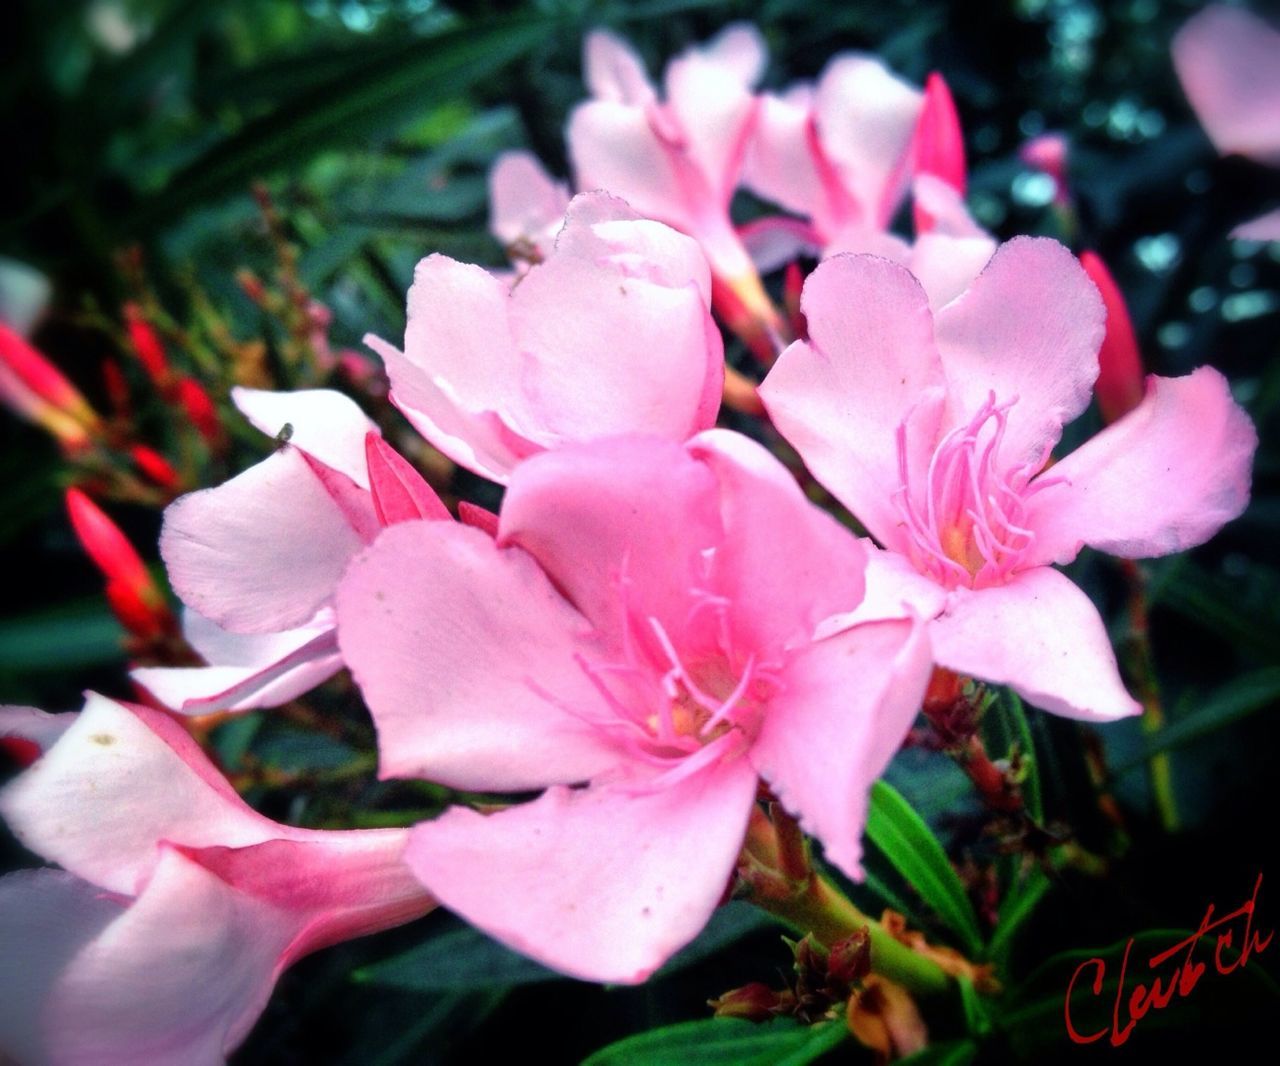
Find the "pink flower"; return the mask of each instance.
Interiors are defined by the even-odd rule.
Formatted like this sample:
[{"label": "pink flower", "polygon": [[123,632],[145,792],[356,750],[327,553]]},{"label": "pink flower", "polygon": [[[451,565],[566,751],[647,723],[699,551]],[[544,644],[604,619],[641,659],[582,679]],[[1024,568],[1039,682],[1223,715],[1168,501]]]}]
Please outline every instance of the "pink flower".
[{"label": "pink flower", "polygon": [[1141,405],[1049,468],[1045,467],[1065,425],[1086,409],[1096,375],[1105,314],[1097,290],[1067,249],[1047,239],[1020,238],[1003,245],[966,293],[934,312],[917,280],[899,265],[870,256],[839,256],[822,263],[808,280],[802,298],[811,338],[788,347],[760,389],[770,416],[819,480],[856,515],[884,549],[869,562],[867,602],[854,618],[890,615],[906,601],[933,619],[929,634],[938,664],[1012,688],[1046,710],[1081,718],[1106,719],[1138,711],[1123,687],[1102,621],[1085,594],[1048,564],[1070,562],[1085,544],[1126,557],[1160,556],[1199,544],[1246,507],[1256,434],[1219,373],[1207,367],[1179,380],[1149,376]]},{"label": "pink flower", "polygon": [[570,200],[568,188],[550,177],[535,156],[525,151],[511,151],[500,154],[489,173],[490,230],[516,260],[539,261],[549,257],[554,246],[555,238],[563,224]]},{"label": "pink flower", "polygon": [[902,619],[853,627],[825,640],[813,639],[819,621],[854,607],[862,596],[863,551],[837,522],[808,503],[784,468],[756,443],[718,429],[681,445],[651,437],[612,438],[537,456],[516,469],[504,501],[497,540],[457,525],[410,523],[388,530],[352,566],[337,595],[340,643],[375,719],[384,777],[427,777],[464,790],[545,791],[539,799],[486,816],[459,808],[413,829],[405,860],[441,902],[493,936],[563,972],[597,981],[640,982],[702,928],[730,882],[761,776],[824,844],[827,858],[856,877],[868,787],[898,747],[920,704],[930,666],[920,623]]},{"label": "pink flower", "polygon": [[254,425],[273,437],[289,425],[288,443],[248,470],[220,486],[186,495],[167,508],[160,546],[173,588],[187,605],[183,633],[208,666],[137,668],[132,676],[166,706],[189,714],[279,706],[332,676],[342,665],[334,634],[331,596],[350,559],[388,523],[417,518],[448,519],[451,515],[419,474],[383,441],[377,428],[347,396],[325,390],[276,393],[239,388],[232,391],[235,403]]},{"label": "pink flower", "polygon": [[0,793],[0,809],[19,841],[64,869],[20,872],[0,879],[0,1052],[24,1063],[183,1063],[220,1061],[244,1039],[264,1007],[278,975],[299,958],[324,946],[402,924],[430,911],[435,904],[401,862],[404,831],[310,831],[279,825],[249,810],[176,722],[162,714],[90,694],[82,714],[61,716],[71,722],[42,758]]},{"label": "pink flower", "polygon": [[755,27],[740,22],[729,26],[703,47],[690,49],[669,63],[664,78],[665,100],[660,99],[637,54],[620,38],[602,29],[587,35],[584,51],[584,73],[592,98],[577,107],[569,120],[568,139],[578,189],[603,189],[621,197],[644,216],[662,221],[695,238],[703,248],[716,278],[735,291],[753,313],[763,313],[755,270],[731,223],[728,211],[757,117],[758,99],[751,93],[767,62],[763,41]]},{"label": "pink flower", "polygon": [[[782,95],[764,94],[760,124],[748,155],[743,182],[758,194],[801,216],[804,220],[771,217],[744,227],[743,236],[762,271],[772,269],[803,253],[828,256],[844,252],[873,253],[904,264],[920,279],[936,308],[963,292],[994,251],[996,242],[969,217],[963,198],[966,177],[963,140],[952,96],[940,76],[931,75],[925,94],[893,75],[878,58],[851,53],[830,61],[816,86],[798,85]],[[918,237],[910,243],[888,229],[909,188],[912,192]]]},{"label": "pink flower", "polygon": [[365,338],[386,362],[393,401],[428,441],[462,466],[501,483],[521,460],[544,449],[614,433],[645,431],[683,440],[715,423],[724,375],[722,341],[709,312],[710,284],[706,262],[695,242],[659,223],[642,220],[617,199],[596,192],[574,198],[552,254],[509,288],[483,269],[434,254],[418,264],[409,298],[404,353],[376,337]]},{"label": "pink flower", "polygon": [[[1280,166],[1280,37],[1280,33],[1247,10],[1212,4],[1188,21],[1173,40],[1173,59],[1181,84],[1204,129],[1220,154],[1239,154],[1271,166]],[[1280,240],[1280,209],[1237,228],[1231,236],[1255,240]]]}]

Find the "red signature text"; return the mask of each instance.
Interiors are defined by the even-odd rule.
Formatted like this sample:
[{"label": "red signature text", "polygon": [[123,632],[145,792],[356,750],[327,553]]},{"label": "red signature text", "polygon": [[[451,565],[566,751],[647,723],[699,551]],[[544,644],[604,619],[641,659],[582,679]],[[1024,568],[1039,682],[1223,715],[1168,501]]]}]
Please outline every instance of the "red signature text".
[{"label": "red signature text", "polygon": [[[1258,896],[1263,878],[1260,872],[1250,899],[1231,913],[1215,917],[1215,906],[1210,904],[1197,930],[1187,938],[1147,960],[1148,970],[1155,970],[1172,960],[1177,960],[1175,967],[1162,975],[1153,977],[1149,986],[1140,982],[1126,988],[1134,939],[1128,940],[1121,960],[1110,1025],[1091,1033],[1081,1033],[1072,1021],[1072,997],[1083,976],[1092,970],[1091,990],[1094,997],[1102,996],[1107,963],[1103,958],[1089,958],[1076,969],[1067,988],[1064,1011],[1067,1033],[1075,1044],[1089,1044],[1108,1037],[1112,1046],[1121,1046],[1128,1040],[1138,1024],[1149,1011],[1165,1009],[1173,1000],[1187,997],[1205,973],[1208,963],[1193,958],[1201,939],[1213,934],[1212,963],[1218,973],[1226,975],[1246,964],[1253,953],[1261,954],[1272,941],[1273,931],[1262,936],[1253,927]],[[1238,932],[1240,936],[1238,947],[1235,938]]]}]

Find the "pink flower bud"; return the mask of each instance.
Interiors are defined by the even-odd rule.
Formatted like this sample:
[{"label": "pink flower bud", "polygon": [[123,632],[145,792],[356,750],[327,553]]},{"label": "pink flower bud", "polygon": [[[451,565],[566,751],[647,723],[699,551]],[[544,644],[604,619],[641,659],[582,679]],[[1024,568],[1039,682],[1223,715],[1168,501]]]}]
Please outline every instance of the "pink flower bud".
[{"label": "pink flower bud", "polygon": [[1142,403],[1145,392],[1142,362],[1131,320],[1122,293],[1102,260],[1094,252],[1086,250],[1080,254],[1081,264],[1101,294],[1107,312],[1106,329],[1099,355],[1099,373],[1095,386],[1095,394],[1104,419],[1109,425]]},{"label": "pink flower bud", "polygon": [[0,322],[0,400],[20,416],[45,428],[70,450],[87,445],[91,434],[98,426],[98,417],[81,394],[52,363],[14,330]]},{"label": "pink flower bud", "polygon": [[139,444],[130,447],[130,455],[138,469],[153,482],[166,490],[175,491],[181,488],[182,480],[175,468],[160,454],[148,446]]},{"label": "pink flower bud", "polygon": [[178,402],[183,410],[203,439],[214,449],[221,447],[224,437],[220,418],[216,406],[206,390],[196,381],[189,377],[182,377],[177,383],[175,391]]},{"label": "pink flower bud", "polygon": [[124,305],[124,315],[130,342],[148,376],[157,387],[164,387],[169,383],[171,371],[163,345],[156,331],[146,320],[140,307],[132,302]]},{"label": "pink flower bud", "polygon": [[[928,174],[940,179],[964,196],[967,171],[963,135],[957,111],[950,90],[942,76],[936,72],[929,75],[925,88],[925,101],[915,133],[915,170],[917,174]],[[918,234],[928,232],[933,226],[935,219],[918,203],[915,208],[915,225]]]}]

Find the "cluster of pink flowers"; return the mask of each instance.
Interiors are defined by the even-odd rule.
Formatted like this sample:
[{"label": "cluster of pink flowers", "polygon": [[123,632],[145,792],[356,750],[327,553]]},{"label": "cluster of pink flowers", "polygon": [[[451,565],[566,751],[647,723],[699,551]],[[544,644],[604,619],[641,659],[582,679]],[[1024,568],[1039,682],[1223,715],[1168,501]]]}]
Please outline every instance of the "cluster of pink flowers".
[{"label": "cluster of pink flowers", "polygon": [[[0,794],[0,811],[23,844],[60,868],[0,880],[0,1047],[22,1062],[214,1062],[246,1036],[281,970],[305,952],[446,907],[506,944],[570,975],[607,982],[640,982],[698,933],[730,885],[762,780],[844,874],[858,878],[867,793],[912,726],[934,666],[1012,688],[1042,710],[1098,722],[1136,713],[1096,607],[1059,569],[1087,545],[1128,559],[1164,555],[1201,543],[1246,507],[1256,433],[1216,370],[1147,380],[1140,401],[1087,443],[1055,459],[1063,429],[1091,404],[1107,322],[1103,299],[1078,259],[1054,240],[1019,238],[1000,246],[964,212],[964,156],[954,108],[940,78],[918,92],[868,56],[838,56],[815,85],[757,95],[766,55],[754,29],[739,25],[671,62],[660,94],[624,42],[600,31],[586,41],[587,100],[569,120],[575,198],[524,155],[506,156],[493,171],[493,228],[521,260],[506,277],[435,254],[417,265],[402,347],[369,337],[389,376],[392,401],[424,439],[460,466],[506,487],[498,515],[465,505],[457,519],[351,399],[330,391],[236,393],[243,416],[280,446],[228,483],[184,496],[167,509],[160,550],[185,611],[184,633],[208,665],[137,669],[135,679],[174,714],[92,696],[78,716],[7,709],[0,729],[45,753]],[[489,814],[460,807],[405,831],[309,831],[273,823],[248,809],[183,728],[181,716],[279,706],[346,667],[353,673],[376,726],[382,777],[429,779],[464,791],[541,794]],[[781,351],[758,391],[769,421],[869,535],[862,538],[810,501],[788,469],[759,442],[716,426],[725,379],[724,345],[712,311],[752,323]],[[800,338],[773,308],[759,274],[804,254],[823,257],[804,284]],[[740,229],[728,211],[740,185],[788,213]],[[888,225],[910,192],[916,239],[894,236]]]}]

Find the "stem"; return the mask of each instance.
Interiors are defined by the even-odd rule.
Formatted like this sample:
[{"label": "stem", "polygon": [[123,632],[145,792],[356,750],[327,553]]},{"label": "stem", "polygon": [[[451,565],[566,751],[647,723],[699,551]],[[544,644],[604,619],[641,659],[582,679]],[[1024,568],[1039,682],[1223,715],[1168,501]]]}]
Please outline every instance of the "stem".
[{"label": "stem", "polygon": [[[1129,587],[1129,615],[1135,654],[1134,670],[1136,687],[1143,710],[1141,720],[1143,731],[1148,737],[1154,737],[1164,728],[1165,718],[1155,673],[1150,638],[1144,574],[1133,560],[1121,560],[1121,567]],[[1149,757],[1148,770],[1154,801],[1164,829],[1168,832],[1176,831],[1181,824],[1173,785],[1171,760],[1167,751],[1159,751]]]},{"label": "stem", "polygon": [[877,921],[864,913],[827,878],[812,873],[801,893],[785,899],[753,898],[753,902],[780,918],[801,934],[811,933],[828,948],[866,928],[870,934],[872,971],[919,994],[932,995],[946,991],[951,986],[951,978],[940,966],[896,939]]}]

